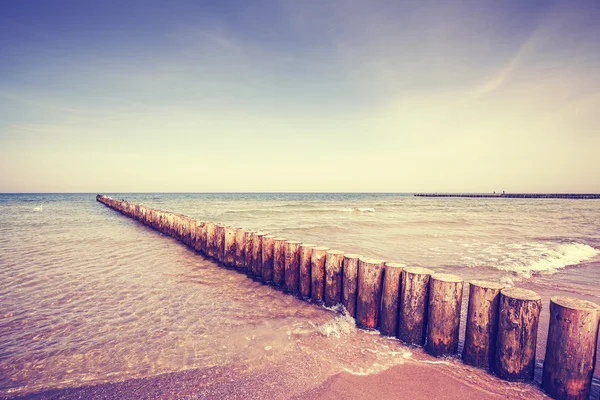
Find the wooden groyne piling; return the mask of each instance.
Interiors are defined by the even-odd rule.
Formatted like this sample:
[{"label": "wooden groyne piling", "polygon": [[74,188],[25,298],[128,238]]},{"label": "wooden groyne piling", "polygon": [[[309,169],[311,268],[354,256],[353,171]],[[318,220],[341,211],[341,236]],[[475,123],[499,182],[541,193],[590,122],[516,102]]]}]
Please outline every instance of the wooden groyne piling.
[{"label": "wooden groyne piling", "polygon": [[421,346],[425,345],[427,322],[427,314],[429,299],[429,285],[430,277],[435,273],[432,270],[418,267],[407,267],[402,271],[401,278],[401,283],[397,337],[401,340],[409,344]]},{"label": "wooden groyne piling", "polygon": [[245,251],[246,235],[246,231],[240,228],[236,230],[235,241],[235,267],[239,269],[243,268],[245,264]]},{"label": "wooden groyne piling", "polygon": [[263,244],[263,237],[268,234],[265,232],[255,232],[252,236],[253,240],[252,249],[252,262],[251,275],[256,278],[261,279],[263,278],[262,271],[263,259],[262,254]]},{"label": "wooden groyne piling", "polygon": [[501,290],[497,341],[495,356],[495,374],[504,379],[514,381],[525,381],[532,380],[534,376],[537,338],[539,319],[541,308],[541,299],[538,294],[530,290],[515,288],[509,288]]},{"label": "wooden groyne piling", "polygon": [[285,246],[285,287],[287,292],[295,295],[298,294],[299,286],[300,248],[301,242],[297,241],[286,241]]},{"label": "wooden groyne piling", "polygon": [[596,345],[598,337],[598,328],[600,317],[600,307],[592,302],[561,296],[555,296],[550,299],[550,319],[547,344],[543,368],[542,388],[552,397],[562,399],[588,399],[590,392],[591,384],[596,357]]},{"label": "wooden groyne piling", "polygon": [[252,272],[253,258],[253,248],[254,234],[257,232],[247,230],[245,232],[244,255],[244,263],[242,267],[249,276]]},{"label": "wooden groyne piling", "polygon": [[[446,274],[435,274],[433,270],[382,261],[289,240],[258,232],[192,219],[185,216],[98,195],[97,200],[111,208],[185,244],[194,250],[228,267],[234,267],[257,279],[317,304],[332,306],[341,303],[355,320],[358,327],[379,330],[384,335],[397,337],[406,344],[425,346],[425,350],[435,356],[453,356],[457,353],[463,283],[461,278]],[[534,291],[516,288],[506,288],[494,282],[474,281],[469,283],[465,341],[462,358],[466,364],[489,369],[502,379],[527,381],[533,379],[541,299]],[[585,399],[589,396],[596,356],[600,316],[600,306],[590,302],[560,296],[550,299],[550,324],[543,368],[542,389],[557,399]]]},{"label": "wooden groyne piling", "polygon": [[356,320],[357,326],[367,329],[374,329],[378,327],[383,281],[384,265],[384,261],[370,258],[359,258],[358,265],[358,286],[357,299]]},{"label": "wooden groyne piling", "polygon": [[350,316],[355,317],[356,313],[357,290],[358,284],[358,263],[360,256],[355,254],[345,254],[344,257],[342,271],[343,275],[342,294],[342,303]]},{"label": "wooden groyne piling", "polygon": [[206,242],[206,255],[211,258],[215,258],[216,254],[216,227],[214,223],[210,222],[207,223]]},{"label": "wooden groyne piling", "polygon": [[600,194],[585,194],[551,193],[546,194],[540,193],[415,193],[414,197],[443,197],[466,198],[496,198],[519,199],[600,199]]},{"label": "wooden groyne piling", "polygon": [[262,278],[265,282],[269,283],[273,281],[274,250],[274,235],[266,235],[262,237]]},{"label": "wooden groyne piling", "polygon": [[458,350],[459,334],[463,289],[463,281],[460,277],[449,274],[435,274],[430,277],[430,289],[428,310],[427,337],[425,349],[429,353],[435,356],[446,356],[455,354]]},{"label": "wooden groyne piling", "polygon": [[322,304],[324,301],[325,273],[325,269],[326,253],[330,248],[318,246],[313,248],[311,258],[311,297],[312,301],[318,304]]},{"label": "wooden groyne piling", "polygon": [[225,227],[224,238],[224,258],[223,262],[226,266],[231,267],[235,267],[236,255],[236,250],[235,241],[237,233],[237,229],[232,227]]},{"label": "wooden groyne piling", "polygon": [[284,286],[285,282],[285,245],[286,239],[282,238],[274,238],[274,264],[273,281],[275,285],[280,287]]},{"label": "wooden groyne piling", "polygon": [[493,366],[496,344],[499,309],[500,291],[505,287],[502,284],[477,280],[474,280],[469,283],[469,298],[466,327],[465,342],[462,357],[466,364],[482,368],[492,369]]},{"label": "wooden groyne piling", "polygon": [[332,307],[342,302],[342,274],[343,252],[335,250],[330,250],[326,252],[325,275],[325,283],[324,302],[327,307]]},{"label": "wooden groyne piling", "polygon": [[380,324],[379,329],[382,334],[388,336],[396,336],[397,328],[399,298],[401,274],[405,266],[404,264],[394,263],[385,263],[385,268],[381,304]]},{"label": "wooden groyne piling", "polygon": [[300,248],[299,271],[300,276],[299,279],[299,293],[301,298],[306,299],[310,299],[311,291],[311,267],[312,249],[317,246],[313,244],[301,244]]}]

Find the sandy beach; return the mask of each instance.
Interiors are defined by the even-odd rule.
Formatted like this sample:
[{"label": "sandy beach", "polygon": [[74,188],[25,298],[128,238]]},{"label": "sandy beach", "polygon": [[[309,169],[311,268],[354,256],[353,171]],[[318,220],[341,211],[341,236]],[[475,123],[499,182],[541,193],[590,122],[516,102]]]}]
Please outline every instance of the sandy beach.
[{"label": "sandy beach", "polygon": [[[325,400],[342,399],[360,400],[408,398],[415,399],[455,399],[460,398],[495,399],[548,399],[535,385],[523,383],[510,383],[491,376],[482,370],[467,367],[455,361],[447,361],[449,365],[426,355],[420,350],[416,350],[415,359],[372,375],[360,376],[345,372],[337,373],[322,381],[313,377],[311,368],[318,372],[318,367],[303,360],[292,370],[294,374],[280,374],[276,364],[270,368],[240,375],[234,373],[230,370],[217,368],[193,370],[128,381],[72,389],[48,391],[17,398],[20,399],[59,400],[92,399],[213,399],[217,398],[238,399],[321,399]],[[284,369],[290,371],[289,365]]]}]

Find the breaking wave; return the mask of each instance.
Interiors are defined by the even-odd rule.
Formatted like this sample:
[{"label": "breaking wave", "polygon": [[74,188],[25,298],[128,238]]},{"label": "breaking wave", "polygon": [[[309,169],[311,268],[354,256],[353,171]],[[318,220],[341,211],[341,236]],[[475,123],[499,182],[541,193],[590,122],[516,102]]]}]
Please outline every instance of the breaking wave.
[{"label": "breaking wave", "polygon": [[572,242],[573,243],[559,244],[554,248],[541,253],[538,258],[525,262],[502,266],[497,266],[498,269],[514,273],[522,278],[528,278],[535,274],[553,274],[568,266],[576,265],[584,261],[589,260],[600,254],[600,251],[588,245],[580,243]]}]

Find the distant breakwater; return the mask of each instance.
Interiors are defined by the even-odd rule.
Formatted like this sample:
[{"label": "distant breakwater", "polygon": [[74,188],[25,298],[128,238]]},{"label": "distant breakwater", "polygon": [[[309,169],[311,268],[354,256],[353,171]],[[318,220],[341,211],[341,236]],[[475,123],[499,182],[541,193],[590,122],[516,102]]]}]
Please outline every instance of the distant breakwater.
[{"label": "distant breakwater", "polygon": [[505,198],[528,199],[600,199],[600,194],[568,194],[552,193],[546,194],[524,193],[446,193],[417,193],[413,196],[420,197],[446,197],[469,198]]},{"label": "distant breakwater", "polygon": [[[383,335],[394,337],[409,345],[422,346],[430,354],[437,357],[457,356],[464,281],[456,275],[437,273],[432,270],[373,259],[270,235],[266,232],[258,232],[195,219],[185,216],[97,194],[97,201],[162,233],[173,237],[197,252],[225,267],[233,269],[299,298],[326,307],[342,305],[355,320],[359,328],[377,330]],[[542,305],[540,296],[533,291],[517,288],[506,288],[503,284],[476,280],[468,283],[468,306],[464,347],[461,357],[466,364],[489,370],[502,379],[514,381],[531,381],[534,375],[539,318]],[[550,319],[541,388],[555,399],[585,399],[589,397],[596,356],[596,347],[600,317],[600,306],[590,302],[563,296],[554,296],[550,302]]]}]

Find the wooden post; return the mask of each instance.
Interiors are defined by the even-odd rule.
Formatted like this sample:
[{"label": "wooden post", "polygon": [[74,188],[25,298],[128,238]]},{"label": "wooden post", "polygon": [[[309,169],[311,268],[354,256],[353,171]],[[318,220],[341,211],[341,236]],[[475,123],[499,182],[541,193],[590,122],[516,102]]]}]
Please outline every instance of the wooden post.
[{"label": "wooden post", "polygon": [[188,246],[192,245],[191,244],[190,237],[191,231],[190,226],[191,228],[191,219],[185,216],[184,215],[181,219],[181,228],[180,226],[181,234],[181,241]]},{"label": "wooden post", "polygon": [[299,280],[299,293],[301,298],[306,299],[310,299],[311,279],[311,263],[312,249],[317,246],[313,244],[302,244],[300,247],[300,260],[299,271],[300,275]]},{"label": "wooden post", "polygon": [[326,307],[332,307],[342,302],[342,284],[343,258],[344,252],[335,250],[330,250],[326,252],[325,275],[325,279],[324,302]]},{"label": "wooden post", "polygon": [[268,283],[273,281],[274,253],[274,235],[266,235],[262,237],[262,277],[264,281]]},{"label": "wooden post", "polygon": [[313,301],[318,304],[322,304],[324,300],[325,274],[325,270],[326,252],[330,249],[326,247],[318,247],[314,247],[311,256],[311,297]]},{"label": "wooden post", "polygon": [[252,257],[252,274],[255,278],[262,279],[262,238],[268,234],[265,232],[257,232],[253,234]]},{"label": "wooden post", "polygon": [[286,241],[285,246],[285,287],[287,292],[294,294],[298,294],[299,284],[299,274],[300,248],[301,242],[295,241]]},{"label": "wooden post", "polygon": [[466,326],[465,341],[462,357],[464,362],[469,365],[483,368],[492,369],[496,345],[499,313],[499,306],[500,292],[504,285],[498,283],[476,280],[472,280],[469,286],[469,299]]},{"label": "wooden post", "polygon": [[245,254],[246,234],[246,230],[239,228],[236,230],[235,245],[235,267],[239,269],[243,269],[245,265]]},{"label": "wooden post", "polygon": [[199,223],[199,221],[191,219],[188,221],[189,227],[189,245],[195,252],[196,248],[196,241],[197,227]]},{"label": "wooden post", "polygon": [[169,212],[165,212],[167,222],[166,231],[168,236],[174,237],[174,229],[175,219],[175,215]]},{"label": "wooden post", "polygon": [[206,256],[208,256],[208,221],[201,226],[200,233],[200,245],[199,245],[201,253]]},{"label": "wooden post", "polygon": [[497,341],[494,368],[494,372],[501,378],[506,380],[519,381],[531,380],[534,376],[537,335],[540,311],[542,306],[540,295],[530,290],[515,288],[506,288],[501,290]]},{"label": "wooden post", "polygon": [[384,268],[384,262],[380,260],[369,258],[359,258],[358,267],[358,286],[357,301],[356,320],[357,326],[367,329],[374,329],[378,327],[382,291]]},{"label": "wooden post", "polygon": [[430,290],[428,312],[428,318],[427,341],[425,347],[426,351],[435,356],[446,356],[455,354],[458,349],[460,320],[464,283],[461,277],[449,274],[435,274],[430,277]]},{"label": "wooden post", "polygon": [[237,232],[236,228],[231,227],[227,226],[229,227],[225,227],[224,250],[224,264],[228,267],[234,267],[236,258],[236,246],[235,241]]},{"label": "wooden post", "polygon": [[414,345],[424,346],[426,338],[427,316],[429,297],[429,279],[435,272],[427,268],[413,267],[405,267],[401,275],[401,284],[398,321],[398,328],[397,337],[406,343]]},{"label": "wooden post", "polygon": [[360,256],[355,254],[345,254],[343,262],[343,273],[342,296],[342,302],[347,311],[350,316],[355,317],[356,315],[357,287],[358,289],[358,263]]},{"label": "wooden post", "polygon": [[253,258],[253,237],[256,232],[248,230],[245,233],[245,252],[244,250],[245,257],[244,266],[243,268],[249,276],[252,272]]},{"label": "wooden post", "polygon": [[381,306],[381,312],[379,328],[380,332],[386,336],[395,336],[397,331],[397,325],[399,298],[401,273],[406,265],[397,263],[387,263],[386,261],[385,266]]},{"label": "wooden post", "polygon": [[215,256],[214,256],[216,260],[222,263],[224,262],[224,255],[225,233],[225,226],[220,224],[215,226],[215,239],[216,237],[215,244],[216,247],[215,252]]},{"label": "wooden post", "polygon": [[196,252],[201,252],[202,250],[202,227],[203,227],[205,223],[201,221],[196,221],[195,228],[194,226],[193,243],[193,247]]},{"label": "wooden post", "polygon": [[280,238],[274,238],[274,256],[273,277],[273,281],[275,286],[285,286],[285,245],[286,239]]},{"label": "wooden post", "polygon": [[215,229],[216,227],[214,223],[210,222],[208,222],[206,228],[207,226],[207,230],[206,235],[207,233],[206,242],[206,255],[209,257],[214,258],[216,255],[216,234]]},{"label": "wooden post", "polygon": [[550,299],[550,318],[547,344],[543,368],[542,389],[555,399],[579,399],[583,400],[589,398],[596,357],[596,345],[598,337],[598,327],[600,319],[600,306],[591,302],[563,296],[555,296]]}]

